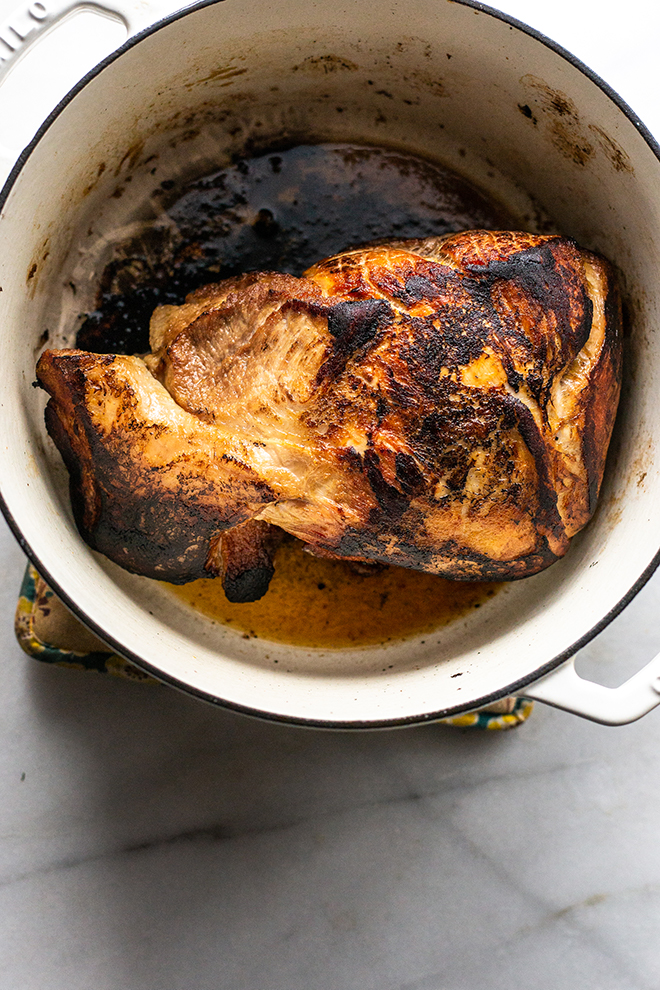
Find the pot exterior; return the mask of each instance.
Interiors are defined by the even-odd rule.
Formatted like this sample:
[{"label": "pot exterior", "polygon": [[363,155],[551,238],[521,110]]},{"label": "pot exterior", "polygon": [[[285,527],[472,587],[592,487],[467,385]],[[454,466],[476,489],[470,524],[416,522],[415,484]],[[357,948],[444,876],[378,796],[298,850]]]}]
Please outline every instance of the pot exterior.
[{"label": "pot exterior", "polygon": [[[345,3],[329,12],[326,4],[229,0],[193,9],[129,44],[84,83],[48,123],[7,188],[0,226],[0,323],[6,372],[0,385],[0,475],[7,514],[40,570],[89,625],[120,651],[160,677],[210,700],[269,717],[320,725],[373,726],[420,721],[466,710],[510,693],[565,659],[612,617],[651,573],[660,539],[658,459],[660,351],[654,340],[659,303],[660,166],[654,145],[631,116],[599,82],[548,43],[479,5],[421,0],[405,5]],[[91,552],[80,540],[70,513],[66,473],[43,427],[43,394],[31,388],[35,361],[47,335],[49,346],[71,345],[80,312],[94,307],[95,284],[112,244],[154,217],[149,193],[164,179],[184,179],[217,169],[239,151],[283,140],[348,140],[398,146],[450,165],[507,205],[529,229],[551,226],[610,259],[618,267],[628,315],[623,397],[597,514],[563,560],[534,578],[508,585],[476,614],[422,639],[362,650],[314,651],[247,640],[187,609],[159,584],[127,574]]]}]

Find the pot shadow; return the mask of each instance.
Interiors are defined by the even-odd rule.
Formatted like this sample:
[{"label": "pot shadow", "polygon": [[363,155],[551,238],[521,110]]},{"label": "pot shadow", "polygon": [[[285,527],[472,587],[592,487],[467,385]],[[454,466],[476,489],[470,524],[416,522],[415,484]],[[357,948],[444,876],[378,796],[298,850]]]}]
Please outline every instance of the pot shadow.
[{"label": "pot shadow", "polygon": [[[92,942],[86,953],[110,955],[117,985],[139,990],[187,985],[206,988],[209,965],[236,975],[221,985],[241,985],[251,965],[260,970],[252,985],[262,985],[270,966],[266,957],[257,965],[249,939],[286,941],[289,965],[303,965],[305,940],[321,926],[337,944],[350,939],[359,920],[352,877],[361,862],[372,861],[359,883],[359,902],[380,903],[402,867],[399,855],[393,855],[389,836],[411,837],[455,794],[500,774],[509,757],[519,759],[529,725],[516,732],[482,732],[439,726],[368,732],[326,732],[259,721],[219,709],[165,686],[134,683],[104,675],[67,671],[29,661],[29,684],[51,775],[62,782],[56,815],[59,835],[45,868],[57,890],[58,910],[70,918],[73,943]],[[351,889],[332,909],[320,907],[335,882]],[[355,850],[356,835],[364,845]]]}]

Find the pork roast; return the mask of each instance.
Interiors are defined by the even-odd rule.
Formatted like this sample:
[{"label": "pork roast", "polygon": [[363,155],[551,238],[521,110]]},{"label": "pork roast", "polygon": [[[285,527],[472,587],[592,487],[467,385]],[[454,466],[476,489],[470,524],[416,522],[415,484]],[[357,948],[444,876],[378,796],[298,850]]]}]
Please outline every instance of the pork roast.
[{"label": "pork roast", "polygon": [[320,555],[411,567],[462,580],[509,580],[534,574],[562,556],[595,509],[619,395],[621,363],[620,304],[610,264],[561,237],[507,232],[470,231],[438,238],[395,242],[348,251],[314,265],[302,278],[276,273],[251,273],[198,289],[181,306],[161,306],[152,316],[149,354],[143,357],[48,349],[38,361],[38,381],[50,393],[45,422],[70,471],[72,502],[78,527],[88,544],[131,571],[177,583],[220,573],[233,600],[251,600],[266,591],[280,529],[298,538]]}]

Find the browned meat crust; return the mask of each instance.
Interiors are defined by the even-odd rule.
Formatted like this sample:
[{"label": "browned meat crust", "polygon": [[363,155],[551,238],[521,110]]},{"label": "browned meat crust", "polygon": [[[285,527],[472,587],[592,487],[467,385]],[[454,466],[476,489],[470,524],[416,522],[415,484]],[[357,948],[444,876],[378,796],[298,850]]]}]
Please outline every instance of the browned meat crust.
[{"label": "browned meat crust", "polygon": [[220,577],[226,597],[232,602],[256,601],[266,593],[274,573],[273,557],[284,536],[284,531],[277,527],[256,519],[252,519],[222,532],[212,540],[205,568],[209,575]]},{"label": "browned meat crust", "polygon": [[138,358],[62,350],[45,352],[39,363],[39,380],[58,399],[48,403],[45,422],[69,470],[75,519],[88,544],[131,571],[177,583],[208,574],[205,567],[214,535],[251,517],[273,497],[266,484],[241,460],[242,451],[234,449],[212,428],[179,409]]},{"label": "browned meat crust", "polygon": [[[560,237],[474,231],[442,238],[394,243],[351,251],[317,264],[302,278],[257,272],[196,291],[182,306],[156,309],[151,328],[152,353],[144,360],[76,351],[44,352],[37,377],[50,394],[47,427],[69,466],[77,523],[90,544],[131,570],[180,582],[217,570],[218,550],[234,540],[220,535],[252,519],[283,528],[325,554],[418,568],[458,579],[513,579],[535,573],[561,556],[595,509],[619,395],[621,364],[621,309],[609,264]],[[237,529],[234,543],[246,549]]]}]

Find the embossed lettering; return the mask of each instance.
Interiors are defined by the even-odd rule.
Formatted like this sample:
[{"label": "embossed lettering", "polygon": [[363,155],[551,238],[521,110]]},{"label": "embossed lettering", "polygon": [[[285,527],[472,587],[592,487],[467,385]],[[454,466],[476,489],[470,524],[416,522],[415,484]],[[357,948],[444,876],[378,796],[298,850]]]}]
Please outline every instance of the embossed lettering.
[{"label": "embossed lettering", "polygon": [[38,0],[30,5],[28,11],[29,15],[38,21],[43,21],[48,15],[48,11],[45,5]]},{"label": "embossed lettering", "polygon": [[1,41],[12,51],[10,52],[14,52],[16,51],[16,47],[9,41],[7,39],[4,35],[0,35],[0,41]]},{"label": "embossed lettering", "polygon": [[10,63],[15,55],[20,52],[28,36],[34,32],[40,24],[48,19],[49,11],[43,0],[34,0],[30,4],[25,6],[22,11],[16,12],[11,23],[5,22],[0,29],[0,65]]}]

